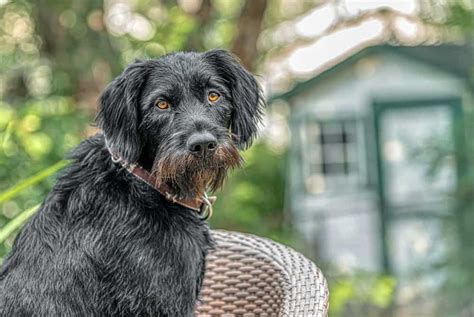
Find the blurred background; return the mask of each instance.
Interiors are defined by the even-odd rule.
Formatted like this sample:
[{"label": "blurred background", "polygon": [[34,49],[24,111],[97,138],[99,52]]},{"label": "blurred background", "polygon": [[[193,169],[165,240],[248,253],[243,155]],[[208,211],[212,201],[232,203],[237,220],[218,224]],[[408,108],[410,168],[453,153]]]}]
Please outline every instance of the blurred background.
[{"label": "blurred background", "polygon": [[248,69],[257,74],[268,100],[267,113],[258,142],[245,153],[246,167],[232,174],[224,189],[220,192],[212,227],[254,233],[288,244],[312,259],[322,268],[330,283],[330,316],[474,316],[474,22],[473,3],[469,0],[248,0],[103,0],[0,0],[0,260],[10,249],[16,233],[42,200],[54,182],[55,175],[65,164],[64,155],[81,140],[97,132],[93,125],[97,98],[104,86],[135,58],[153,58],[177,50],[203,50],[219,47],[233,51]]}]

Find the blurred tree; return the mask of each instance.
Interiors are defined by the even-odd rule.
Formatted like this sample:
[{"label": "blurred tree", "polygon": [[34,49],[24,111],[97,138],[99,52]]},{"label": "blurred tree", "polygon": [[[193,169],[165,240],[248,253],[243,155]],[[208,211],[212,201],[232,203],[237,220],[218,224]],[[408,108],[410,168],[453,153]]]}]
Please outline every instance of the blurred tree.
[{"label": "blurred tree", "polygon": [[252,70],[254,69],[254,63],[256,62],[258,53],[257,48],[257,42],[262,29],[263,20],[267,4],[267,0],[247,0],[244,5],[237,23],[237,35],[236,35],[232,45],[232,50],[236,55],[240,57],[242,63],[247,69]]},{"label": "blurred tree", "polygon": [[204,44],[205,42],[205,34],[209,32],[209,28],[213,21],[213,14],[214,8],[211,0],[203,0],[197,11],[194,15],[197,21],[196,26],[189,34],[185,47],[186,50],[196,51],[200,51],[205,50]]}]

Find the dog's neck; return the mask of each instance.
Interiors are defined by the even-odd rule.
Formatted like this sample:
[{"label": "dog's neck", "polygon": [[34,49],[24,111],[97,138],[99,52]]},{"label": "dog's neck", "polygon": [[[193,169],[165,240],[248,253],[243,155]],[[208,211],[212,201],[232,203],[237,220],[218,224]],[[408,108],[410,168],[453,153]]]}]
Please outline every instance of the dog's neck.
[{"label": "dog's neck", "polygon": [[204,192],[202,196],[193,198],[180,198],[173,194],[173,190],[169,185],[162,183],[158,183],[155,177],[150,172],[150,171],[136,163],[129,163],[122,159],[114,150],[107,146],[107,150],[109,151],[111,158],[114,164],[117,164],[124,168],[130,173],[140,180],[152,187],[162,195],[169,202],[180,205],[197,213],[199,217],[205,220],[212,216],[212,206],[216,199],[216,196],[208,196]]},{"label": "dog's neck", "polygon": [[154,158],[155,159],[153,155],[148,154],[149,152],[144,150],[137,162],[138,164],[139,165],[146,170],[151,173],[154,162]]}]

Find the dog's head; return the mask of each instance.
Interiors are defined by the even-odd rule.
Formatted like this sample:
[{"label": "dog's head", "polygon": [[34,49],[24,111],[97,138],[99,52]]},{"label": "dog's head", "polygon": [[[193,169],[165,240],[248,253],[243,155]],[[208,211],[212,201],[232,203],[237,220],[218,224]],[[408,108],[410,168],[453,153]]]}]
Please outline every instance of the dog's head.
[{"label": "dog's head", "polygon": [[252,143],[262,116],[263,100],[260,88],[254,77],[241,66],[232,55],[223,50],[213,50],[203,53],[174,53],[155,60],[137,61],[126,68],[121,75],[114,79],[104,91],[100,99],[98,122],[104,133],[109,147],[124,160],[130,163],[137,162],[153,172],[159,182],[164,182],[171,186],[179,196],[188,197],[201,195],[205,189],[216,190],[222,185],[228,170],[240,166],[241,160],[238,150],[246,148]]}]

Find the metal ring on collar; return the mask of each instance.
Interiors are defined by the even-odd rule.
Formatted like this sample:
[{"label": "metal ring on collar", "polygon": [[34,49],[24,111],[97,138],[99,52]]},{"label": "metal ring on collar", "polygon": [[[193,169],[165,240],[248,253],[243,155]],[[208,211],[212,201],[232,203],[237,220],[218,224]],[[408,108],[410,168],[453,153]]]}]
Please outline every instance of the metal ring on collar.
[{"label": "metal ring on collar", "polygon": [[121,160],[120,157],[114,156],[116,155],[111,155],[111,159],[113,163],[120,163]]},{"label": "metal ring on collar", "polygon": [[202,197],[203,204],[201,206],[200,210],[199,215],[202,220],[206,220],[212,217],[213,211],[212,203],[208,200],[207,195]]}]

